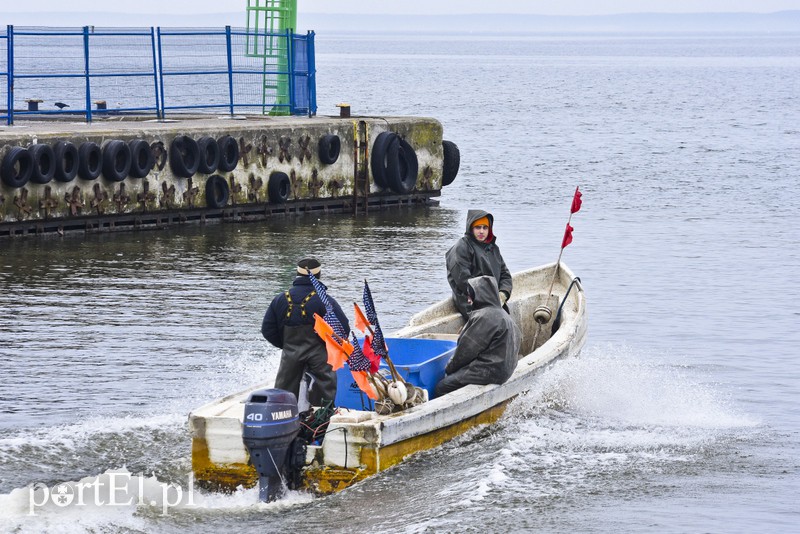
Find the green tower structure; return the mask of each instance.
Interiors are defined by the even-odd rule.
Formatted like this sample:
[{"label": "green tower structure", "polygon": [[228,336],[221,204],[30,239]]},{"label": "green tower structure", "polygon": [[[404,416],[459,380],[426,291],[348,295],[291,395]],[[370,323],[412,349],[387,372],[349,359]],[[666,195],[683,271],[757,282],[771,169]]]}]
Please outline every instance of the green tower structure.
[{"label": "green tower structure", "polygon": [[288,71],[291,42],[289,37],[296,30],[297,14],[297,0],[247,0],[246,56],[263,58],[262,113],[273,115],[290,115],[290,87]]}]

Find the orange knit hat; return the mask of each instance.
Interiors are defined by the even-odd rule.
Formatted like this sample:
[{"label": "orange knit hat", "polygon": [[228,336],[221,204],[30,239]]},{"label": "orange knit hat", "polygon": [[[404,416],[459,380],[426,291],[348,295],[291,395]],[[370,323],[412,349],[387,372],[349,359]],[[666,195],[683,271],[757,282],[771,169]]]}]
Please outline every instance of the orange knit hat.
[{"label": "orange knit hat", "polygon": [[485,226],[489,227],[490,223],[488,217],[485,216],[479,219],[478,219],[472,223],[471,228],[473,228],[476,226]]}]

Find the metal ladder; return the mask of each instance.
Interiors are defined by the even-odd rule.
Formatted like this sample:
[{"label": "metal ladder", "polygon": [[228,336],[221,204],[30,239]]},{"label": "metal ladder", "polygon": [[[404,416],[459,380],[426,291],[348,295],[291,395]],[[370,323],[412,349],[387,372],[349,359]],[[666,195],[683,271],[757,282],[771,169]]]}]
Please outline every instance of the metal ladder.
[{"label": "metal ladder", "polygon": [[370,186],[369,181],[369,140],[366,120],[353,121],[354,133],[354,155],[353,159],[354,163],[354,191],[353,214],[359,214],[359,206],[363,207],[362,213],[368,214],[369,190]]},{"label": "metal ladder", "polygon": [[[273,115],[288,115],[292,112],[288,106],[290,103],[289,56],[291,48],[289,37],[296,27],[297,13],[297,0],[247,0],[246,56],[263,58],[262,103],[262,113]],[[268,106],[266,102],[274,102],[277,106]],[[274,94],[275,98],[268,98],[269,94]],[[267,74],[272,69],[272,74]],[[274,74],[276,70],[279,74]]]}]

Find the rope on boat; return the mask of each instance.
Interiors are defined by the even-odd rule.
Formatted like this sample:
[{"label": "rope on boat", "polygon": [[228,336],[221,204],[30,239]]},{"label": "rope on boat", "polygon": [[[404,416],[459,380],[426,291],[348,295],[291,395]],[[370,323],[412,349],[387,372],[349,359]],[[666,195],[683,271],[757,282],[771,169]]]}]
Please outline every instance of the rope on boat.
[{"label": "rope on boat", "polygon": [[344,446],[345,454],[345,462],[344,460],[345,466],[343,467],[347,468],[348,461],[348,457],[347,434],[347,428],[343,426],[330,430],[330,432],[341,430],[343,433]]},{"label": "rope on boat", "polygon": [[323,405],[307,416],[300,420],[300,424],[303,429],[300,436],[309,443],[312,443],[319,438],[324,438],[331,416],[335,414],[337,410],[333,406],[333,401],[325,401]]}]

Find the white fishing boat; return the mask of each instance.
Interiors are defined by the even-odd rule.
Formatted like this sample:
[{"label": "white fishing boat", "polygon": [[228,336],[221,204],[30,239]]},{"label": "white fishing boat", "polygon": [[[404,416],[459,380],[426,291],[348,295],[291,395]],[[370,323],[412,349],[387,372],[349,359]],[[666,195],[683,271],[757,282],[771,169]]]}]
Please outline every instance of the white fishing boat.
[{"label": "white fishing boat", "polygon": [[[586,303],[580,282],[564,264],[550,264],[517,273],[513,277],[513,294],[507,305],[523,336],[519,362],[512,376],[501,385],[470,385],[433,399],[431,381],[439,379],[464,321],[448,298],[413,316],[408,325],[388,338],[390,356],[409,382],[425,390],[425,401],[403,410],[383,415],[369,409],[372,405],[341,407],[337,397],[337,413],[330,417],[324,439],[288,453],[295,475],[282,478],[291,486],[304,488],[319,494],[332,493],[399,463],[410,454],[435,447],[473,427],[497,421],[512,398],[529,389],[541,368],[559,358],[578,355],[584,344],[587,332]],[[259,482],[259,472],[252,464],[260,465],[261,458],[252,458],[243,438],[249,422],[261,420],[262,414],[245,411],[249,403],[268,400],[258,392],[273,385],[259,384],[196,409],[189,417],[192,440],[192,465],[196,479],[207,487],[233,489],[239,486],[251,487]],[[447,345],[436,356],[418,364],[403,365],[403,356],[392,349],[392,340],[434,340]],[[351,382],[340,379],[338,388],[347,390]],[[269,453],[267,463],[276,464]],[[279,409],[271,415],[284,413]]]}]

